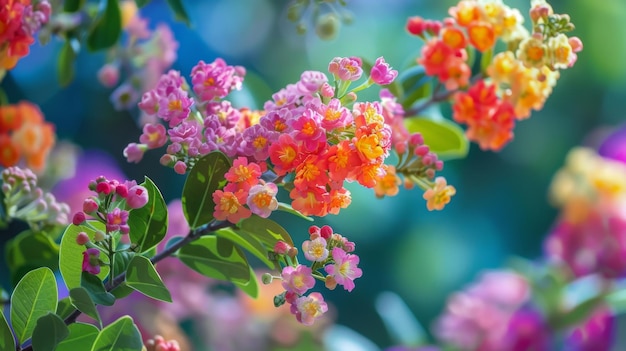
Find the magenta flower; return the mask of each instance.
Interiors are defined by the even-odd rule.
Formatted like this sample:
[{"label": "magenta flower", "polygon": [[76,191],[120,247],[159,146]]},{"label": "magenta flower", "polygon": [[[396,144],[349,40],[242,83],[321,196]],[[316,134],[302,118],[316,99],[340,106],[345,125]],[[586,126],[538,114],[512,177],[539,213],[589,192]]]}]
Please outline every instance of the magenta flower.
[{"label": "magenta flower", "polygon": [[295,84],[298,88],[304,95],[308,95],[316,93],[321,87],[325,83],[327,83],[328,79],[326,75],[322,72],[316,71],[304,71],[301,75],[300,80]]},{"label": "magenta flower", "polygon": [[379,57],[375,62],[375,63],[371,70],[370,75],[370,80],[377,84],[382,85],[387,85],[393,82],[393,80],[398,76],[398,71],[391,69],[388,63],[386,63],[383,57]]},{"label": "magenta flower", "polygon": [[178,87],[164,97],[159,100],[159,106],[157,114],[160,117],[165,121],[169,122],[170,129],[178,125],[189,116],[193,103],[193,99],[188,96],[187,92]]},{"label": "magenta flower", "polygon": [[246,129],[242,134],[244,142],[241,146],[241,152],[247,156],[251,156],[258,161],[265,161],[269,156],[269,147],[270,143],[278,139],[278,133],[269,131],[261,125],[257,124]]},{"label": "magenta flower", "polygon": [[138,104],[138,107],[149,116],[155,115],[158,111],[159,107],[159,101],[160,97],[156,90],[149,90],[142,95],[141,100]]},{"label": "magenta flower", "polygon": [[359,59],[355,58],[351,58],[343,57],[345,58],[335,57],[329,64],[328,71],[334,75],[338,79],[346,81],[355,81],[359,79],[362,75],[363,71],[361,67],[362,64]]},{"label": "magenta flower", "polygon": [[245,75],[245,68],[238,66],[228,66],[223,59],[218,58],[213,62],[207,65],[204,61],[200,61],[197,65],[193,67],[191,72],[192,80],[193,90],[203,102],[225,97],[233,90],[237,90],[241,89],[243,78]]},{"label": "magenta flower", "polygon": [[167,142],[167,136],[165,128],[162,124],[153,124],[149,123],[144,125],[142,134],[139,139],[141,143],[146,144],[149,149],[153,149],[161,147]]},{"label": "magenta flower", "polygon": [[317,151],[321,146],[326,144],[326,131],[322,128],[321,123],[322,116],[317,112],[310,109],[307,109],[303,114],[296,119],[291,120],[291,125],[294,130],[294,139],[301,142],[305,150],[311,152]]},{"label": "magenta flower", "polygon": [[88,273],[96,275],[100,273],[100,267],[99,260],[100,250],[96,248],[88,248],[83,253],[82,271],[88,272]]},{"label": "magenta flower", "polygon": [[[210,116],[216,116],[219,124],[227,128],[235,128],[237,124],[241,118],[241,112],[237,109],[233,107],[230,101],[222,101],[218,102],[209,102],[206,107],[206,112],[207,118]],[[206,125],[206,118],[205,120],[205,127]]]},{"label": "magenta flower", "polygon": [[319,319],[324,313],[328,311],[328,307],[321,294],[317,292],[313,292],[307,296],[302,296],[296,299],[295,303],[292,305],[291,310],[295,315],[297,320],[303,324],[309,326],[314,324],[315,320]]},{"label": "magenta flower", "polygon": [[259,184],[255,185],[250,188],[247,203],[252,213],[256,214],[261,217],[266,218],[275,210],[278,208],[278,203],[276,197],[278,190],[276,184],[269,182],[271,183]]},{"label": "magenta flower", "polygon": [[353,280],[362,276],[362,270],[358,268],[359,258],[357,255],[346,253],[342,248],[335,247],[332,251],[332,257],[334,261],[334,264],[329,264],[324,267],[325,271],[331,276],[333,276],[337,283],[344,286],[344,289],[350,292],[354,289],[355,285]]},{"label": "magenta flower", "polygon": [[329,251],[327,247],[327,240],[320,236],[312,240],[307,240],[303,242],[302,246],[305,257],[308,260],[316,262],[322,262],[326,260],[329,255]]},{"label": "magenta flower", "polygon": [[615,318],[607,307],[601,307],[592,313],[590,317],[580,325],[576,327],[566,339],[567,350],[586,351],[607,351],[612,349],[613,343],[615,337],[616,327]]},{"label": "magenta flower", "polygon": [[137,209],[145,206],[149,199],[148,197],[148,193],[146,188],[140,185],[135,185],[128,190],[128,194],[126,198],[126,202],[131,209]]},{"label": "magenta flower", "polygon": [[288,266],[284,267],[281,274],[282,279],[282,285],[287,292],[292,292],[301,295],[310,289],[314,287],[315,283],[315,279],[312,275],[312,271],[311,268],[303,265],[299,265],[296,267]]},{"label": "magenta flower", "polygon": [[107,214],[106,228],[107,232],[112,232],[118,230],[123,234],[128,234],[129,230],[129,227],[127,223],[129,214],[128,211],[119,209],[120,208],[114,208],[113,211]]},{"label": "magenta flower", "polygon": [[127,146],[123,151],[124,158],[125,156],[127,160],[129,162],[137,163],[141,161],[147,148],[148,147],[144,144],[131,143],[127,145]]},{"label": "magenta flower", "polygon": [[329,105],[321,104],[319,105],[318,110],[319,113],[322,117],[321,122],[321,126],[325,129],[329,131],[337,128],[344,127],[353,122],[353,117],[352,113],[348,109],[341,105],[340,99],[332,98],[328,104]]}]

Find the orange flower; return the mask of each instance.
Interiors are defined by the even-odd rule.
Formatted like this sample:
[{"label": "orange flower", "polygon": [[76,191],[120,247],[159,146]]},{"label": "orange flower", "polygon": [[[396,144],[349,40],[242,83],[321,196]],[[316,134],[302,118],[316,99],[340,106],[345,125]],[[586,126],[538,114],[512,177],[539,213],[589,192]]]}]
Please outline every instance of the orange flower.
[{"label": "orange flower", "polygon": [[15,165],[18,163],[20,156],[19,150],[13,143],[10,137],[6,134],[0,134],[0,166],[7,168]]},{"label": "orange flower", "polygon": [[427,201],[427,207],[429,211],[437,210],[441,210],[450,202],[451,198],[457,192],[453,186],[447,185],[446,179],[442,177],[437,177],[433,188],[429,189],[423,194],[423,198]]},{"label": "orange flower", "polygon": [[382,169],[384,169],[386,173],[378,177],[374,188],[375,194],[379,199],[385,196],[394,196],[398,194],[399,190],[399,185],[402,184],[402,180],[397,176],[395,167],[393,166],[383,165]]},{"label": "orange flower", "polygon": [[490,49],[494,46],[496,38],[493,27],[490,23],[484,22],[477,22],[471,24],[468,28],[468,34],[470,43],[480,52],[484,52]]},{"label": "orange flower", "polygon": [[320,217],[324,216],[328,213],[326,197],[327,193],[323,187],[315,186],[317,187],[311,187],[301,190],[297,188],[292,189],[290,193],[290,197],[292,200],[292,207],[296,210],[307,216],[311,215],[320,216]]},{"label": "orange flower", "polygon": [[4,133],[12,131],[18,128],[22,123],[22,118],[16,105],[6,105],[4,106],[0,106],[0,133]]}]

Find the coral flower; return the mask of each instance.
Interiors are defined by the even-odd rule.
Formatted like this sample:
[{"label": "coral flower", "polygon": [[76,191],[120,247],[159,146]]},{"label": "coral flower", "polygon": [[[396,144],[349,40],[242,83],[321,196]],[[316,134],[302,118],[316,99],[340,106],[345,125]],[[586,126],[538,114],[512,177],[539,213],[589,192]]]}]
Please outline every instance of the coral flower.
[{"label": "coral flower", "polygon": [[251,211],[243,206],[246,202],[247,193],[242,190],[235,192],[216,190],[213,194],[213,200],[215,204],[214,215],[215,219],[220,220],[226,220],[232,223],[237,223],[242,219],[247,218],[251,216]]},{"label": "coral flower", "polygon": [[257,184],[262,173],[259,165],[255,163],[249,163],[246,157],[239,157],[233,161],[233,165],[225,175],[225,177],[231,184],[227,185],[226,191],[243,190],[248,191],[253,186]]},{"label": "coral flower", "polygon": [[429,189],[423,194],[423,198],[427,201],[427,207],[429,211],[438,210],[442,210],[446,204],[450,202],[452,196],[455,195],[456,191],[454,187],[447,184],[446,179],[442,177],[437,177],[435,180],[435,184],[434,188]]}]

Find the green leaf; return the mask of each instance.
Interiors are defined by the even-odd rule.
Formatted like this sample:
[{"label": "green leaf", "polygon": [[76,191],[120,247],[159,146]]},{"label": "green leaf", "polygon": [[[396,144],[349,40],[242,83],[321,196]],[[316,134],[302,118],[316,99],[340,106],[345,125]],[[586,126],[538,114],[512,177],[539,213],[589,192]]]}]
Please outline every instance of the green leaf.
[{"label": "green leaf", "polygon": [[[76,238],[81,231],[86,233],[93,242],[95,235],[95,231],[89,227],[82,225],[81,226],[69,225],[62,237],[60,246],[59,257],[59,266],[60,272],[69,291],[70,289],[81,286],[82,265],[83,259],[83,253],[86,249],[85,246],[77,245]],[[105,231],[105,225],[98,221],[90,220],[89,224],[99,230]],[[101,279],[105,279],[109,271],[109,266],[101,266],[101,272],[97,275]],[[101,254],[100,259],[106,262],[107,258]]]},{"label": "green leaf", "polygon": [[245,284],[250,280],[249,266],[245,256],[241,250],[231,242],[222,238],[211,236],[201,238],[182,247],[176,255],[184,264],[207,277]]},{"label": "green leaf", "polygon": [[259,293],[259,287],[258,280],[254,271],[250,266],[249,272],[250,270],[250,275],[249,280],[247,283],[243,283],[236,281],[233,282],[235,285],[252,298],[256,299],[258,297]]},{"label": "green leaf", "polygon": [[69,294],[72,305],[81,312],[95,320],[102,326],[102,322],[98,312],[95,304],[90,295],[86,289],[82,287],[77,287],[70,290]]},{"label": "green leaf", "polygon": [[554,317],[550,322],[551,327],[555,330],[562,330],[579,325],[589,318],[596,309],[605,302],[605,296],[599,295],[586,300],[577,305],[570,310]]},{"label": "green leaf", "polygon": [[271,269],[276,268],[276,264],[268,259],[268,251],[258,239],[244,230],[239,230],[231,228],[224,228],[213,233],[217,236],[228,240],[240,246],[258,258]]},{"label": "green leaf", "polygon": [[434,119],[426,117],[410,117],[405,119],[405,125],[410,133],[420,132],[424,139],[424,143],[429,146],[431,151],[435,152],[440,159],[448,159],[461,158],[467,155],[469,148],[469,144],[462,128],[452,121],[445,119]]},{"label": "green leaf", "polygon": [[100,331],[90,351],[141,351],[143,346],[141,335],[137,327],[130,316],[123,316],[111,324]]},{"label": "green leaf", "polygon": [[94,303],[101,305],[109,306],[113,305],[115,301],[115,297],[110,293],[106,289],[101,279],[98,277],[87,272],[82,272],[81,279],[81,287],[85,289],[89,294]]},{"label": "green leaf", "polygon": [[183,22],[187,25],[189,26],[190,24],[190,20],[188,15],[182,3],[182,0],[167,0],[167,3],[171,9],[174,13],[176,21],[177,20]]},{"label": "green leaf", "polygon": [[101,16],[96,20],[87,37],[87,45],[89,50],[95,51],[111,47],[117,43],[121,33],[121,11],[117,0],[106,0],[106,6]]},{"label": "green leaf", "polygon": [[54,271],[58,269],[59,251],[59,246],[48,236],[41,232],[34,232],[30,230],[26,230],[17,235],[16,237],[6,243],[5,249],[6,251],[6,261],[10,271],[12,283],[14,287],[25,274],[34,269],[41,267],[47,267]]},{"label": "green leaf", "polygon": [[12,325],[19,344],[24,342],[31,337],[37,320],[44,315],[50,312],[55,313],[57,306],[57,286],[53,272],[48,267],[42,267],[31,271],[24,276],[17,285],[11,298],[11,309],[10,313]]},{"label": "green leaf", "polygon": [[0,309],[0,350],[16,350],[16,345],[14,337],[10,327],[9,326],[4,315]]},{"label": "green leaf", "polygon": [[78,42],[74,42],[73,39],[67,39],[64,43],[59,54],[57,65],[57,71],[59,83],[63,88],[69,85],[73,79],[75,73],[74,64],[77,54],[74,45],[79,45]]},{"label": "green leaf", "polygon": [[284,203],[282,202],[278,202],[278,210],[280,210],[289,213],[306,220],[309,221],[314,221],[314,219],[301,213],[300,211],[293,209],[293,207],[289,204]]},{"label": "green leaf", "polygon": [[137,245],[137,252],[145,252],[156,246],[165,236],[167,230],[168,220],[167,206],[160,191],[149,177],[145,177],[145,181],[141,185],[145,187],[147,191],[149,199],[147,204],[141,208],[131,210],[129,215],[128,222],[130,229],[129,235],[132,243]]},{"label": "green leaf", "polygon": [[171,294],[165,286],[151,261],[145,257],[137,255],[133,257],[128,267],[126,275],[126,284],[131,288],[147,296],[161,301],[172,302]]},{"label": "green leaf", "polygon": [[208,223],[214,219],[213,214],[215,204],[213,200],[212,195],[215,191],[224,187],[227,182],[224,176],[227,173],[231,166],[230,160],[221,152],[213,152],[201,158],[200,158],[191,170],[185,182],[182,194],[182,204],[184,215],[192,230]]},{"label": "green leaf", "polygon": [[57,315],[64,319],[68,317],[76,310],[74,306],[72,305],[69,297],[66,297],[58,301],[56,312]]},{"label": "green leaf", "polygon": [[69,330],[62,318],[51,312],[38,319],[33,332],[32,341],[33,351],[54,351],[57,345],[69,336]]},{"label": "green leaf", "polygon": [[145,6],[149,3],[150,3],[151,0],[135,0],[135,2],[137,6],[137,7],[141,8]]},{"label": "green leaf", "polygon": [[90,324],[80,323],[74,323],[68,326],[69,332],[69,336],[57,346],[56,351],[66,351],[87,350],[91,350],[92,346],[98,335],[99,331],[96,327]]},{"label": "green leaf", "polygon": [[63,2],[63,11],[72,13],[80,10],[84,4],[84,0],[66,0],[64,1]]},{"label": "green leaf", "polygon": [[242,221],[239,227],[240,229],[252,234],[269,247],[273,248],[277,241],[281,240],[287,243],[291,246],[294,246],[293,241],[288,232],[284,228],[274,221],[269,219],[260,217],[256,215],[252,215],[252,216]]},{"label": "green leaf", "polygon": [[129,264],[135,255],[135,253],[134,252],[126,251],[122,251],[114,254],[115,258],[114,259],[114,273],[119,274],[126,271],[128,267]]},{"label": "green leaf", "polygon": [[481,58],[480,65],[481,73],[486,74],[488,66],[490,65],[493,57],[493,48],[482,53]]}]

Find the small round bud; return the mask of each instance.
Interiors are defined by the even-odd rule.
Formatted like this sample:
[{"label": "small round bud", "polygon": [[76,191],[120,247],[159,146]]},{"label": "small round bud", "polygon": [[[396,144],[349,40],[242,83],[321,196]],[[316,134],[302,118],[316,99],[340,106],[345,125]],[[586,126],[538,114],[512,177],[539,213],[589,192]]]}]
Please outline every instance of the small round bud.
[{"label": "small round bud", "polygon": [[330,276],[326,276],[325,283],[325,287],[330,290],[334,290],[336,288],[337,284],[337,283],[334,277],[329,275]]},{"label": "small round bud", "polygon": [[93,214],[98,211],[99,206],[97,202],[92,198],[88,198],[84,200],[83,205],[83,212],[87,213],[88,214]]},{"label": "small round bud", "polygon": [[76,238],[76,243],[81,246],[87,244],[90,240],[89,236],[84,232],[79,232]]},{"label": "small round bud", "polygon": [[291,247],[290,245],[285,242],[281,240],[280,240],[278,241],[277,241],[273,249],[274,252],[281,255],[287,254],[287,253]]},{"label": "small round bud", "polygon": [[341,23],[339,19],[335,13],[329,13],[321,16],[317,18],[316,25],[316,33],[320,39],[325,40],[331,40],[336,37],[340,27]]},{"label": "small round bud", "polygon": [[285,292],[275,296],[273,301],[275,307],[279,307],[283,305],[286,301],[285,296]]},{"label": "small round bud", "polygon": [[300,22],[296,27],[296,30],[297,34],[302,35],[304,35],[306,33],[307,29],[306,25],[304,23]]},{"label": "small round bud", "polygon": [[81,212],[78,212],[74,214],[73,218],[72,223],[77,226],[80,225],[86,221],[85,213]]},{"label": "small round bud", "polygon": [[107,182],[100,182],[98,183],[97,183],[95,191],[100,194],[108,195],[111,191],[112,190],[110,186]]},{"label": "small round bud", "polygon": [[96,242],[100,242],[105,240],[106,236],[106,234],[102,231],[99,230],[95,232],[94,241]]},{"label": "small round bud", "polygon": [[263,273],[261,277],[262,283],[266,285],[271,284],[273,280],[273,276],[269,273]]},{"label": "small round bud", "polygon": [[126,198],[128,195],[129,190],[126,185],[122,184],[118,184],[115,188],[115,190],[116,194],[123,198]]},{"label": "small round bud", "polygon": [[287,255],[288,256],[292,258],[294,258],[296,257],[298,253],[298,249],[294,247],[292,247],[288,250]]}]

